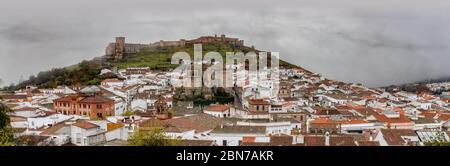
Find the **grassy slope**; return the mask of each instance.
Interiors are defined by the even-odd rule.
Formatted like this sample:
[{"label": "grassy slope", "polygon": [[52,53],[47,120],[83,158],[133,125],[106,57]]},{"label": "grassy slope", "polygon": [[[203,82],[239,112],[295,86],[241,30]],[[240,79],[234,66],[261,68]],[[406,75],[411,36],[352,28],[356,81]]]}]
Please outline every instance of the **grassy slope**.
[{"label": "grassy slope", "polygon": [[[184,46],[182,47],[169,47],[151,48],[147,48],[142,51],[138,53],[132,54],[127,55],[125,59],[119,62],[111,62],[112,65],[117,66],[120,70],[128,67],[150,67],[151,69],[164,70],[174,68],[179,65],[170,64],[171,59],[172,55],[176,52],[187,52],[191,56],[192,60],[194,55],[194,50],[193,46]],[[211,51],[216,51],[220,53],[225,60],[226,58],[226,52],[237,52],[241,51],[245,53],[251,51],[251,48],[246,47],[236,48],[230,45],[222,45],[208,44],[202,46],[203,55]],[[281,60],[280,62],[280,66],[287,66],[294,67],[296,66]]]},{"label": "grassy slope", "polygon": [[[101,68],[105,67],[103,62],[94,60],[86,61],[86,62],[98,64],[99,66],[89,69],[80,67],[81,63],[62,68],[57,72],[46,71],[41,75],[37,74],[37,79],[24,81],[15,86],[6,87],[10,90],[15,90],[23,88],[27,85],[34,85],[45,88],[54,87],[60,85],[72,85],[77,84],[86,85],[97,84],[101,79],[98,74]],[[193,60],[194,52],[194,48],[191,44],[190,46],[176,47],[147,48],[138,53],[127,55],[124,60],[118,62],[112,61],[108,61],[107,66],[117,66],[120,70],[129,67],[149,67],[154,70],[162,70],[173,69],[179,65],[170,64],[171,58],[174,53],[180,51],[187,52]],[[246,53],[252,50],[251,48],[247,47],[236,48],[231,45],[225,45],[207,44],[203,46],[203,54],[212,51],[216,51],[220,53],[225,61],[226,52],[242,52]],[[280,66],[291,67],[296,67],[296,66],[280,60]],[[95,68],[95,72],[91,71]]]}]

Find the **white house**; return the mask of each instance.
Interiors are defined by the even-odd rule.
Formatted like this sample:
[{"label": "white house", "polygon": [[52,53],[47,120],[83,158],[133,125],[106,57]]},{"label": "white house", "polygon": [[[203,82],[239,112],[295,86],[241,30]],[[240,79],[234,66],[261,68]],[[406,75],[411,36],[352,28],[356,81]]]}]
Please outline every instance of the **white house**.
[{"label": "white house", "polygon": [[84,120],[75,123],[71,125],[71,143],[72,143],[79,146],[86,146],[93,145],[104,142],[106,141],[105,130],[101,129],[100,126]]},{"label": "white house", "polygon": [[71,124],[75,123],[74,122],[64,121],[66,122],[61,122],[50,127],[41,132],[39,135],[44,136],[48,136],[52,137],[52,140],[55,145],[59,146],[71,142],[70,135],[71,137]]},{"label": "white house", "polygon": [[329,95],[324,95],[323,98],[325,105],[331,106],[334,105],[342,105],[352,100],[347,96],[343,95],[331,94],[327,94]]},{"label": "white house", "polygon": [[234,108],[227,105],[211,105],[207,107],[203,112],[207,114],[211,115],[215,117],[221,118],[232,117],[235,115],[235,110]]},{"label": "white house", "polygon": [[30,107],[25,107],[21,108],[13,110],[12,115],[28,118],[32,117],[36,117],[45,115],[45,112],[42,110],[38,108]]},{"label": "white house", "polygon": [[101,86],[106,87],[108,86],[113,87],[123,87],[125,85],[124,81],[117,79],[106,79],[101,82]]},{"label": "white house", "polygon": [[415,106],[422,109],[427,109],[425,110],[431,109],[432,104],[431,102],[421,101],[414,101],[413,104]]},{"label": "white house", "polygon": [[40,128],[54,125],[63,121],[69,120],[73,117],[71,116],[60,114],[53,114],[48,116],[42,117],[35,117],[27,118],[27,122],[29,130],[30,129],[36,129]]},{"label": "white house", "polygon": [[268,142],[270,141],[270,137],[266,135],[266,127],[260,126],[222,126],[218,128],[215,129],[209,133],[212,140],[214,140],[215,144],[219,145],[220,146],[238,146],[243,142]]},{"label": "white house", "polygon": [[292,130],[295,128],[300,130],[301,124],[300,122],[296,122],[292,123],[291,121],[282,121],[284,120],[276,121],[264,121],[258,120],[258,122],[249,120],[251,121],[240,121],[236,122],[236,126],[256,126],[265,127],[266,129],[266,131],[265,131],[267,135],[272,134],[281,134],[290,135]]},{"label": "white house", "polygon": [[121,115],[126,111],[127,107],[127,103],[121,98],[116,96],[116,97],[111,98],[115,101],[115,106],[114,104],[115,110],[115,115]]},{"label": "white house", "polygon": [[131,102],[131,109],[134,110],[139,110],[144,109],[142,110],[147,110],[147,105],[148,107],[147,101],[143,99],[136,99],[132,101]]}]

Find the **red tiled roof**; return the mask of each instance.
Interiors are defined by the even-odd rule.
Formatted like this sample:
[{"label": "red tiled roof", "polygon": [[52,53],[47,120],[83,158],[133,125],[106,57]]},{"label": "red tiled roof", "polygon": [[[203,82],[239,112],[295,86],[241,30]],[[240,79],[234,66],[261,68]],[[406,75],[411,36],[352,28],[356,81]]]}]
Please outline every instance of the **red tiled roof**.
[{"label": "red tiled roof", "polygon": [[380,146],[379,142],[377,141],[357,141],[357,145],[360,146]]},{"label": "red tiled roof", "polygon": [[445,102],[446,102],[450,103],[450,98],[442,98],[441,100]]},{"label": "red tiled roof", "polygon": [[433,119],[437,114],[437,112],[436,111],[426,110],[427,111],[422,111],[420,115],[422,115],[427,119]]},{"label": "red tiled roof", "polygon": [[247,102],[249,102],[249,104],[254,105],[269,105],[269,102],[265,100],[261,99],[251,99]]},{"label": "red tiled roof", "polygon": [[[331,135],[330,138],[330,146],[356,146],[355,142],[356,138],[352,136],[335,135]],[[304,137],[304,142],[306,146],[325,146],[325,136],[321,135],[308,135]]]},{"label": "red tiled roof", "polygon": [[107,126],[107,131],[111,131],[122,127],[125,125],[121,124],[108,123]]},{"label": "red tiled roof", "polygon": [[343,110],[347,110],[351,109],[351,107],[347,105],[339,105],[334,107],[336,107],[336,109],[341,110],[342,109]]},{"label": "red tiled roof", "polygon": [[376,114],[373,115],[378,121],[387,123],[391,124],[392,123],[411,123],[412,121],[404,115],[402,114],[399,115],[399,118],[389,118],[384,115]]},{"label": "red tiled roof", "polygon": [[90,96],[86,97],[79,101],[81,103],[103,103],[114,102],[114,100],[101,96],[97,95],[93,96]]},{"label": "red tiled roof", "polygon": [[311,127],[328,128],[335,128],[337,125],[337,123],[332,120],[328,118],[318,118],[311,121]]},{"label": "red tiled roof", "polygon": [[383,134],[383,137],[389,145],[400,146],[404,145],[405,143],[405,142],[402,137],[403,136],[417,136],[415,132],[413,130],[407,129],[381,129],[381,133]]},{"label": "red tiled roof", "polygon": [[373,108],[373,109],[375,112],[380,113],[384,112],[384,110],[377,108]]},{"label": "red tiled roof", "polygon": [[80,121],[79,121],[73,124],[73,125],[78,127],[81,128],[86,129],[90,129],[100,127],[97,125],[84,120]]},{"label": "red tiled roof", "polygon": [[440,114],[438,118],[438,119],[442,121],[446,121],[450,119],[450,113],[442,113],[444,114]]},{"label": "red tiled roof", "polygon": [[215,128],[215,127],[225,123],[222,119],[214,117],[210,115],[206,114],[199,114],[195,115],[176,118],[166,120],[150,119],[141,123],[141,128],[142,126],[146,127],[159,126],[164,127],[164,131],[182,132],[191,130],[195,130],[197,132],[201,132],[211,130]]},{"label": "red tiled roof", "polygon": [[243,138],[242,142],[245,143],[251,143],[255,142],[256,138],[257,137],[243,137]]},{"label": "red tiled roof", "polygon": [[62,97],[54,100],[54,102],[69,102],[76,101],[78,98],[78,96],[74,95],[70,95],[68,96]]},{"label": "red tiled roof", "polygon": [[206,109],[209,111],[219,112],[223,112],[229,109],[230,107],[227,105],[211,105]]},{"label": "red tiled roof", "polygon": [[383,103],[384,103],[390,100],[386,98],[382,98],[377,101]]}]

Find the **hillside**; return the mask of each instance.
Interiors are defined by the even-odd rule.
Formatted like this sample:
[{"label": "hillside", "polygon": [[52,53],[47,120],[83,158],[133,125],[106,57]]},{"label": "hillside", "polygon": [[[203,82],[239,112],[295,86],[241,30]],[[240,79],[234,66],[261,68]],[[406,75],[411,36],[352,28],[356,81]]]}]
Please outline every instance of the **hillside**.
[{"label": "hillside", "polygon": [[[116,62],[117,61],[108,60],[107,62],[114,66],[118,67],[120,69],[124,69],[128,67],[149,67],[155,70],[166,70],[176,68],[178,65],[171,64],[171,58],[174,53],[179,52],[187,52],[193,59],[194,51],[193,45],[187,45],[185,46],[169,46],[154,48],[145,48],[140,52],[128,54],[123,60]],[[235,48],[230,45],[222,44],[202,44],[203,54],[213,51],[219,52],[222,56],[225,61],[226,57],[226,52],[241,52],[246,53],[253,50],[249,47],[245,47]],[[287,66],[296,67],[296,66],[285,61],[281,60],[280,62],[280,66]],[[254,50],[255,52],[259,52],[258,50]]]},{"label": "hillside", "polygon": [[[40,88],[54,88],[61,85],[70,86],[75,86],[98,85],[101,80],[108,78],[115,78],[115,75],[100,76],[101,69],[106,68],[113,68],[124,69],[128,67],[149,67],[153,70],[168,70],[176,68],[178,66],[170,63],[172,55],[176,52],[186,52],[193,57],[194,53],[193,45],[187,45],[183,46],[167,46],[152,48],[145,48],[135,53],[129,53],[121,61],[116,61],[106,58],[106,56],[98,57],[88,61],[86,60],[74,65],[62,68],[56,68],[46,71],[39,72],[36,76],[32,75],[26,80],[16,85],[5,87],[5,90],[15,90],[23,88],[29,85],[36,86]],[[212,51],[219,52],[223,57],[225,59],[226,52],[241,52],[245,53],[252,51],[259,52],[259,50],[246,46],[236,48],[228,44],[203,44],[203,54]],[[299,67],[280,59],[280,66],[289,67]]]}]

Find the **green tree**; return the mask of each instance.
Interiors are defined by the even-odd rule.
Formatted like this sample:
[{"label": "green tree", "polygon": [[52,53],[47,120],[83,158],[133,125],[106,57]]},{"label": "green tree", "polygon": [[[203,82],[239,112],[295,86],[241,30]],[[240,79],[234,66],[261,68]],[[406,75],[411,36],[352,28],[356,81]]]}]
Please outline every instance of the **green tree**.
[{"label": "green tree", "polygon": [[424,145],[427,146],[450,146],[450,141],[447,140],[445,136],[445,133],[443,132],[438,132],[434,138],[432,140],[424,142]]},{"label": "green tree", "polygon": [[9,117],[7,113],[11,111],[7,106],[1,103],[0,104],[0,146],[9,146],[13,145],[14,138],[14,134],[13,130],[10,125],[10,121]]},{"label": "green tree", "polygon": [[180,141],[176,139],[171,139],[167,136],[166,136],[162,127],[141,127],[141,129],[137,130],[129,139],[128,141],[129,145],[136,146],[175,146],[180,145]]}]

